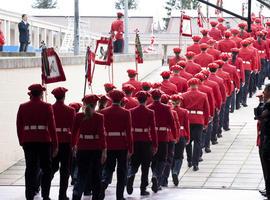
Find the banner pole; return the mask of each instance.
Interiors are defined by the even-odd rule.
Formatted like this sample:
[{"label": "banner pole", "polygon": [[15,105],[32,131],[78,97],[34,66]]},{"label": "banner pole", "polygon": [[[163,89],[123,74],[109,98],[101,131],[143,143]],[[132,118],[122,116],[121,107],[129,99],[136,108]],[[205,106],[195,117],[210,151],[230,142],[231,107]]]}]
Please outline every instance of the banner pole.
[{"label": "banner pole", "polygon": [[89,47],[87,47],[87,50],[85,60],[85,79],[84,86],[83,99],[86,93],[86,89],[88,74],[88,69],[89,71],[88,64],[89,51]]},{"label": "banner pole", "polygon": [[111,71],[112,75],[111,73],[112,77],[112,84],[114,84],[114,74],[113,65],[113,61],[111,64]]},{"label": "banner pole", "polygon": [[135,63],[137,75],[137,78],[136,78],[138,82],[138,63],[135,57]]}]

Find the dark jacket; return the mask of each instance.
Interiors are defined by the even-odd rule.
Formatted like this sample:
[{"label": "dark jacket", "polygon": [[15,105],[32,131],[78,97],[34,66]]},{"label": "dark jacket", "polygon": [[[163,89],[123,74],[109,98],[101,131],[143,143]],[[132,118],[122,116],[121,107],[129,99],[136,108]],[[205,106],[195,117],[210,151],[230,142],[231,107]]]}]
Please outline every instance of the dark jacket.
[{"label": "dark jacket", "polygon": [[22,43],[28,43],[29,41],[29,23],[25,24],[22,20],[18,25],[19,31],[19,42]]}]

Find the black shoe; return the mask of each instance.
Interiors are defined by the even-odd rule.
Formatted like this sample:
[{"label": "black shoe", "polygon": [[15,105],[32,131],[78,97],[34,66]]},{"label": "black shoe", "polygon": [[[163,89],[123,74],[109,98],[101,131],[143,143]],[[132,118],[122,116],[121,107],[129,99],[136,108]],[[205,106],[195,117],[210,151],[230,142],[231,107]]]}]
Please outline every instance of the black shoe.
[{"label": "black shoe", "polygon": [[179,182],[179,180],[177,174],[172,174],[172,176],[173,182],[175,186],[178,186]]},{"label": "black shoe", "polygon": [[203,160],[201,156],[199,159],[199,162],[202,162]]},{"label": "black shoe", "polygon": [[48,197],[44,197],[46,198],[43,198],[43,200],[50,200],[52,199]]},{"label": "black shoe", "polygon": [[199,167],[195,165],[194,167],[193,165],[193,171],[198,171],[199,169]]},{"label": "black shoe", "polygon": [[232,111],[231,109],[230,113],[234,113],[233,109]]},{"label": "black shoe", "polygon": [[140,196],[141,195],[142,196],[146,196],[150,195],[150,192],[149,192],[145,190],[141,190]]},{"label": "black shoe", "polygon": [[217,136],[218,138],[222,138],[223,137],[221,133],[218,133]]},{"label": "black shoe", "polygon": [[216,141],[212,141],[212,145],[215,145],[219,143]]},{"label": "black shoe", "polygon": [[158,189],[158,185],[157,178],[156,177],[152,177],[151,182],[152,180],[152,187],[151,188],[154,193],[157,193]]},{"label": "black shoe", "polygon": [[118,200],[127,200],[123,197],[119,198],[116,199]]},{"label": "black shoe", "polygon": [[102,199],[106,198],[105,197],[105,193],[107,186],[103,181],[101,184],[100,194],[99,198]]},{"label": "black shoe", "polygon": [[247,107],[249,106],[245,103],[241,104],[244,106],[242,107]]},{"label": "black shoe", "polygon": [[235,110],[238,110],[242,107],[240,106],[235,108],[237,109]]},{"label": "black shoe", "polygon": [[211,151],[210,147],[206,147],[205,150],[206,153],[211,153]]},{"label": "black shoe", "polygon": [[228,128],[224,128],[224,131],[230,131],[232,129]]},{"label": "black shoe", "polygon": [[190,169],[193,165],[192,164],[192,162],[188,162],[188,166]]},{"label": "black shoe", "polygon": [[161,191],[162,189],[162,187],[160,185],[158,188],[158,191]]},{"label": "black shoe", "polygon": [[266,189],[262,189],[264,190],[259,190],[259,194],[260,193],[263,194],[261,193],[266,193]]},{"label": "black shoe", "polygon": [[132,176],[127,179],[127,184],[126,188],[127,192],[129,195],[133,193],[133,186],[134,176]]},{"label": "black shoe", "polygon": [[[68,200],[70,199],[66,196],[59,196],[58,200]],[[88,196],[90,196],[89,194]]]}]

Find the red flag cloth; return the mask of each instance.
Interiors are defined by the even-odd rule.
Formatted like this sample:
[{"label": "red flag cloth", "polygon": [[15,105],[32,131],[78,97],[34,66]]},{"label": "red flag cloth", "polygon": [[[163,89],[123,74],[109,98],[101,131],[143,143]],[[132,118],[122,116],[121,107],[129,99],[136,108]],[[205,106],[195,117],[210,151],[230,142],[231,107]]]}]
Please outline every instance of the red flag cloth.
[{"label": "red flag cloth", "polygon": [[99,40],[97,40],[95,52],[95,55],[94,60],[95,64],[104,65],[110,66],[113,61],[113,49],[112,40],[111,38],[107,38],[103,37]]},{"label": "red flag cloth", "polygon": [[62,64],[59,58],[59,57],[55,51],[54,48],[44,48],[42,51],[41,58],[42,56],[42,82],[46,84],[63,81],[67,80],[66,79],[65,74],[63,69]]},{"label": "red flag cloth", "polygon": [[139,35],[138,31],[136,32],[135,43],[135,58],[137,63],[143,63],[143,55],[142,48]]},{"label": "red flag cloth", "polygon": [[192,37],[192,30],[191,21],[191,17],[186,15],[182,14],[180,18],[180,35],[190,37]]}]

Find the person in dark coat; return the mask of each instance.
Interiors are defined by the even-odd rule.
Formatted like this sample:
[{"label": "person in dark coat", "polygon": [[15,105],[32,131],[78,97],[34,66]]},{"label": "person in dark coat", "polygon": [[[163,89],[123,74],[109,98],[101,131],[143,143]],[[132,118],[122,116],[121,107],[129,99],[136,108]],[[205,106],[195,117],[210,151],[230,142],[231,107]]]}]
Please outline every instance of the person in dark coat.
[{"label": "person in dark coat", "polygon": [[18,24],[19,34],[20,49],[18,50],[21,52],[26,52],[29,44],[30,43],[29,34],[30,36],[29,32],[29,28],[28,17],[26,14],[23,14],[22,17],[22,21]]}]

